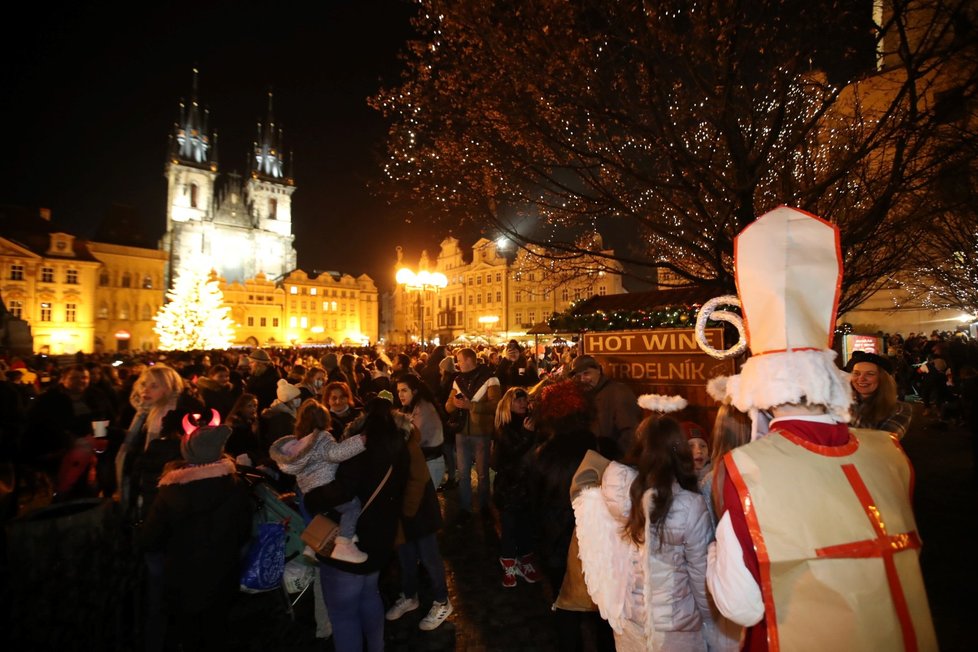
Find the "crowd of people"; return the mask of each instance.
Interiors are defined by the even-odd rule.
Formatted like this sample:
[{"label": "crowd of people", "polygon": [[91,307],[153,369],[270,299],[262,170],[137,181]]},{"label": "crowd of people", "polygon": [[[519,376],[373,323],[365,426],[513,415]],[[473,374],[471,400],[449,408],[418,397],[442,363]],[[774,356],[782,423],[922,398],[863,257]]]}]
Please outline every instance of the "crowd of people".
[{"label": "crowd of people", "polygon": [[[660,650],[739,649],[744,629],[724,615],[706,589],[707,550],[732,499],[723,456],[751,441],[750,419],[725,401],[712,425],[672,419],[655,406],[641,407],[630,387],[609,378],[592,356],[549,349],[539,355],[514,341],[501,348],[359,349],[321,351],[293,349],[172,353],[103,359],[88,355],[60,368],[13,359],[4,362],[0,450],[5,468],[16,470],[3,503],[5,520],[49,504],[87,497],[114,498],[130,524],[142,556],[145,605],[140,626],[146,650],[162,650],[175,639],[187,650],[218,648],[238,581],[240,555],[252,536],[253,509],[236,474],[243,468],[259,470],[283,491],[295,491],[304,520],[322,512],[336,515],[340,532],[330,553],[306,550],[318,563],[324,634],[332,633],[337,650],[383,649],[384,620],[396,620],[420,607],[420,569],[427,577],[434,598],[419,626],[423,631],[437,628],[453,613],[437,531],[499,523],[500,585],[547,582],[554,597],[554,630],[561,649],[641,649],[653,618]],[[891,336],[882,355],[857,353],[849,363],[853,394],[852,425],[905,435],[912,412],[903,398],[918,393],[935,415],[974,422],[978,347],[962,338]],[[597,485],[618,527],[613,536],[631,545],[619,568],[629,580],[619,620],[610,619],[584,588],[575,499]],[[385,605],[378,587],[380,574],[396,570],[401,594]],[[449,520],[441,513],[437,492],[458,491],[459,511]]]}]

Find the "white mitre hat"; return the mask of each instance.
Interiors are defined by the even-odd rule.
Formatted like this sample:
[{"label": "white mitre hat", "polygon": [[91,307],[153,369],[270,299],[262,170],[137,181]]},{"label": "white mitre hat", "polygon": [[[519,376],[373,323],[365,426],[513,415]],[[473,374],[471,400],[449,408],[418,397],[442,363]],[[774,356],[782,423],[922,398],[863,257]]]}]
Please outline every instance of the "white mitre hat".
[{"label": "white mitre hat", "polygon": [[753,354],[743,365],[739,375],[713,379],[708,386],[709,393],[718,400],[729,402],[739,410],[753,414],[779,405],[804,403],[823,406],[839,421],[848,423],[851,392],[848,376],[833,362],[837,354],[831,349],[843,271],[838,227],[801,210],[782,206],[759,217],[737,236],[734,244],[735,276],[748,346]]}]

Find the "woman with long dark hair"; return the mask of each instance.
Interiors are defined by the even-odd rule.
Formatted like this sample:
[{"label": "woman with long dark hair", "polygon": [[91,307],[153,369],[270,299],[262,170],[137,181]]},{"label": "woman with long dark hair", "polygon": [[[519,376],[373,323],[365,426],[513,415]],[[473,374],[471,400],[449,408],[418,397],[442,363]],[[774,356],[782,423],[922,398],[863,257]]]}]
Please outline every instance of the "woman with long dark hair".
[{"label": "woman with long dark hair", "polygon": [[[586,488],[575,499],[581,557],[590,592],[615,631],[616,650],[706,651],[707,647],[705,622],[711,618],[705,580],[708,547],[712,529],[706,505],[698,490],[690,448],[680,425],[674,418],[652,416],[643,420],[636,432],[636,441],[623,463],[609,462],[601,475],[600,487]],[[586,463],[576,477],[581,479]],[[617,594],[618,600],[604,598]]]},{"label": "woman with long dark hair", "polygon": [[369,555],[366,562],[356,564],[320,556],[320,575],[327,606],[333,626],[335,649],[339,652],[363,649],[364,638],[368,652],[383,650],[384,608],[378,586],[379,571],[387,565],[393,552],[409,468],[409,455],[403,433],[395,421],[390,401],[377,397],[367,403],[364,418],[354,429],[365,434],[365,452],[342,463],[337,469],[336,482],[310,490],[305,497],[305,504],[310,513],[328,512],[336,505],[357,496],[364,506],[357,524],[358,547]]},{"label": "woman with long dark hair", "polygon": [[434,402],[435,400],[430,390],[418,376],[406,374],[397,381],[397,394],[400,404],[400,411],[408,416],[411,422],[420,432],[420,445],[433,482],[436,487],[440,484],[445,472],[445,462],[443,454],[444,433],[442,421]]}]

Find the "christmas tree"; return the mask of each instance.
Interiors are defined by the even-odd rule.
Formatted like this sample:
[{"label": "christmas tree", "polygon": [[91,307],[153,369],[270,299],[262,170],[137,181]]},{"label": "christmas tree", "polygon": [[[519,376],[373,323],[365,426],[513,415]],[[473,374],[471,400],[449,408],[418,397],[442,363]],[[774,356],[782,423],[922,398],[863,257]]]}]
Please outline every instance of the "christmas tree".
[{"label": "christmas tree", "polygon": [[193,267],[181,271],[167,295],[168,301],[155,316],[156,325],[154,329],[160,340],[160,350],[202,350],[227,348],[233,341],[232,319],[228,316],[229,309],[224,303],[223,294],[218,285],[217,279],[199,267]]}]

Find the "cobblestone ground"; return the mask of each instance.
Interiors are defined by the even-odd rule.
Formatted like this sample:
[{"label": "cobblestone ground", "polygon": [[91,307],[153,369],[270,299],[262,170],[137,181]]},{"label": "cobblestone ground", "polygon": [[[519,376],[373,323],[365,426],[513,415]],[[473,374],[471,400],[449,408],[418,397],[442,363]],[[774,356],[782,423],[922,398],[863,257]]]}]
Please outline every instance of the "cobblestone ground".
[{"label": "cobblestone ground", "polygon": [[[915,467],[915,509],[923,545],[921,564],[941,649],[945,652],[974,650],[973,620],[977,605],[974,578],[978,576],[978,557],[973,550],[978,539],[978,487],[972,455],[971,435],[965,429],[926,416],[918,403],[912,425],[902,444]],[[463,528],[447,526],[439,536],[448,574],[450,598],[456,611],[434,632],[421,632],[416,626],[431,604],[430,589],[422,578],[421,608],[386,626],[386,637],[388,651],[429,651],[556,650],[555,639],[551,618],[549,589],[545,586],[521,584],[510,590],[500,586],[497,534],[494,525],[475,518]],[[250,613],[245,609],[241,622],[262,621],[262,631],[237,649],[248,650],[332,651],[332,643],[314,640],[310,598],[297,604],[294,622],[285,617],[280,600],[265,595],[251,599]],[[381,588],[387,606],[398,596],[396,562],[382,575]],[[455,491],[441,497],[446,520],[452,521],[458,507]]]}]

